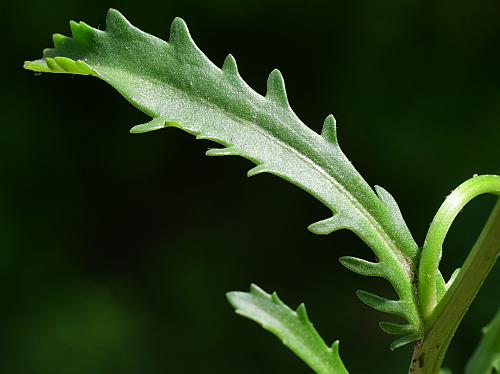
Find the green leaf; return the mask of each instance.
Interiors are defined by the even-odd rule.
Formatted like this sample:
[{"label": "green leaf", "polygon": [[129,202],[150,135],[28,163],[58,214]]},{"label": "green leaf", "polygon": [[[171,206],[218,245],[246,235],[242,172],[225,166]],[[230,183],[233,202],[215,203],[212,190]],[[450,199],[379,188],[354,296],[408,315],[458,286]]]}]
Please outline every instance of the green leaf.
[{"label": "green leaf", "polygon": [[[311,225],[310,230],[318,234],[327,234],[342,228],[352,230],[374,251],[379,260],[371,275],[384,277],[392,283],[401,301],[410,328],[405,330],[422,337],[422,323],[417,305],[414,279],[420,251],[410,233],[392,196],[380,186],[374,191],[364,180],[338,146],[335,120],[332,115],[326,117],[321,134],[314,132],[299,119],[289,105],[283,78],[277,69],[270,73],[267,83],[267,94],[262,96],[250,88],[239,75],[235,60],[230,54],[220,69],[207,58],[194,43],[184,22],[177,17],[172,24],[169,42],[165,42],[134,27],[116,10],[109,10],[105,31],[94,29],[84,23],[70,22],[72,38],[54,34],[54,49],[46,49],[42,59],[25,63],[25,68],[33,71],[90,75],[103,79],[120,92],[128,101],[153,118],[149,123],[136,126],[130,131],[137,133],[169,127],[176,127],[195,135],[199,139],[208,139],[221,144],[223,148],[209,150],[207,154],[213,156],[236,155],[244,157],[258,165],[247,173],[251,176],[265,172],[280,176],[310,193],[331,210],[331,217]],[[352,259],[343,261],[348,267],[363,274],[368,274],[369,268]]]},{"label": "green leaf", "polygon": [[500,373],[500,308],[494,318],[487,326],[483,328],[483,337],[479,345],[471,358],[467,364],[465,372],[467,374],[490,374],[494,372]]},{"label": "green leaf", "polygon": [[348,373],[339,356],[339,342],[335,341],[332,346],[328,347],[310,322],[304,304],[302,304],[294,311],[281,301],[275,293],[270,295],[255,285],[251,285],[250,292],[229,292],[227,296],[229,301],[235,309],[237,313],[258,323],[265,329],[277,336],[281,341],[317,373],[322,374],[335,374]]}]

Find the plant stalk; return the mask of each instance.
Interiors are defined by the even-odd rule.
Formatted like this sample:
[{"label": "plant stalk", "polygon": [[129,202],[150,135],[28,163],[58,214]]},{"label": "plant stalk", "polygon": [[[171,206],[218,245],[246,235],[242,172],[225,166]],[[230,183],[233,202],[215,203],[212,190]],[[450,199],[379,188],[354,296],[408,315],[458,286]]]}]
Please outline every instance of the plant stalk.
[{"label": "plant stalk", "polygon": [[500,253],[500,198],[496,204],[481,233],[454,282],[433,311],[430,317],[426,322],[424,339],[417,343],[414,350],[409,373],[414,374],[433,374],[438,373],[450,343],[462,319],[496,261]]}]

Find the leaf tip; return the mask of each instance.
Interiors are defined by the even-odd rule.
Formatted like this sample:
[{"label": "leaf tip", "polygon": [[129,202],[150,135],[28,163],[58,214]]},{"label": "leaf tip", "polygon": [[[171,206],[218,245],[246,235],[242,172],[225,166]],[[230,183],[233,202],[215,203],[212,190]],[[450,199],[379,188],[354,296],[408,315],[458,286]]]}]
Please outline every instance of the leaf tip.
[{"label": "leaf tip", "polygon": [[48,68],[46,66],[41,60],[36,60],[34,61],[24,61],[23,66],[24,69],[36,72],[41,72]]},{"label": "leaf tip", "polygon": [[239,297],[241,293],[240,291],[231,291],[226,293],[226,298],[230,304],[234,309],[238,308],[238,303]]}]

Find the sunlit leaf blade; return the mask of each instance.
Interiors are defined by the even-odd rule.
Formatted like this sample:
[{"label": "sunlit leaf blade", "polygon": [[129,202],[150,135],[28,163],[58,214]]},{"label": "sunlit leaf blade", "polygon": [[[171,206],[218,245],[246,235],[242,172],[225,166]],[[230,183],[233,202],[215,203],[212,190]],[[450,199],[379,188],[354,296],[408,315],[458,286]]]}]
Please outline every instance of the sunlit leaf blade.
[{"label": "sunlit leaf blade", "polygon": [[322,374],[337,374],[348,373],[339,355],[339,342],[335,341],[331,347],[326,345],[309,320],[304,304],[300,305],[295,312],[279,299],[276,293],[270,295],[255,285],[251,285],[250,292],[229,292],[227,296],[229,301],[235,309],[237,313],[258,323],[265,329],[277,336],[281,341],[317,373]]},{"label": "sunlit leaf blade", "polygon": [[467,374],[491,374],[495,372],[500,373],[500,308],[494,318],[487,326],[483,328],[483,336],[481,341],[467,365],[465,372]]},{"label": "sunlit leaf blade", "polygon": [[249,87],[239,75],[235,59],[229,54],[221,69],[212,63],[194,43],[184,22],[177,17],[172,24],[169,43],[148,34],[131,25],[118,11],[109,10],[105,31],[94,29],[84,23],[70,22],[72,38],[54,34],[54,49],[45,49],[43,59],[25,63],[25,68],[38,72],[66,73],[95,76],[108,82],[136,107],[152,117],[151,122],[133,127],[131,131],[137,133],[169,127],[177,127],[202,139],[211,140],[225,146],[207,151],[210,156],[238,155],[248,159],[258,165],[247,172],[249,176],[267,172],[281,177],[309,192],[330,209],[333,216],[311,225],[310,230],[318,234],[327,234],[342,228],[351,230],[373,249],[379,261],[375,266],[348,258],[342,262],[349,268],[362,274],[384,277],[392,283],[401,301],[409,327],[405,331],[422,336],[422,324],[415,296],[414,275],[420,253],[404,221],[394,198],[383,188],[377,187],[376,192],[366,183],[338,146],[335,119],[331,115],[326,117],[321,134],[312,131],[295,114],[289,105],[283,78],[277,69],[268,76],[266,96],[262,96]]}]

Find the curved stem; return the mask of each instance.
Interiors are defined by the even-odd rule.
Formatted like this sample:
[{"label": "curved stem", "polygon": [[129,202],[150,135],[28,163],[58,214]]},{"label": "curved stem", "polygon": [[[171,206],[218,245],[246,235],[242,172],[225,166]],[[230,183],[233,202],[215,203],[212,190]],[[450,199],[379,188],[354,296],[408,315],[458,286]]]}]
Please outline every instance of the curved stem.
[{"label": "curved stem", "polygon": [[455,280],[436,307],[428,319],[426,326],[426,333],[423,340],[416,344],[410,369],[411,374],[433,374],[438,373],[452,338],[462,319],[494,264],[500,253],[500,199],[499,199],[480,235]]},{"label": "curved stem", "polygon": [[476,196],[485,193],[491,193],[500,195],[500,176],[486,175],[473,178],[463,183],[449,195],[436,214],[428,232],[422,251],[419,269],[419,295],[426,333],[423,340],[416,344],[409,373],[434,374],[438,372],[452,338],[462,319],[497,259],[500,253],[500,198],[493,210],[480,235],[455,279],[441,298],[444,281],[439,270],[439,264],[442,254],[442,246],[451,225],[458,214],[465,205]]},{"label": "curved stem", "polygon": [[438,295],[438,285],[441,280],[439,269],[439,265],[442,255],[442,246],[449,229],[457,215],[468,202],[480,194],[489,193],[500,195],[500,176],[492,175],[485,175],[471,178],[462,184],[449,195],[436,214],[432,222],[425,240],[420,259],[418,287],[419,291],[420,305],[421,310],[427,330],[429,329],[431,315],[439,302]]}]

